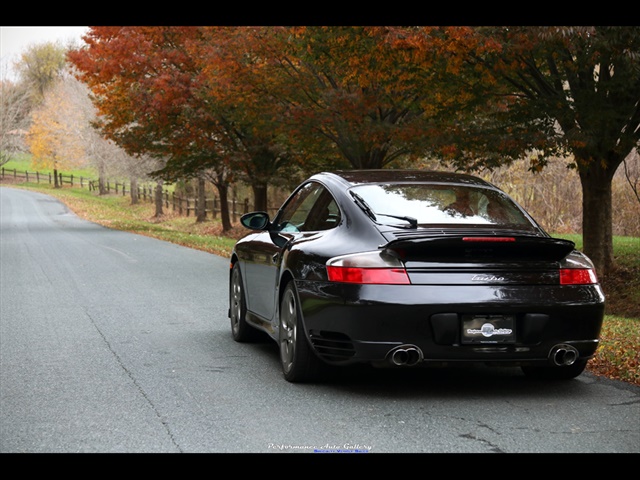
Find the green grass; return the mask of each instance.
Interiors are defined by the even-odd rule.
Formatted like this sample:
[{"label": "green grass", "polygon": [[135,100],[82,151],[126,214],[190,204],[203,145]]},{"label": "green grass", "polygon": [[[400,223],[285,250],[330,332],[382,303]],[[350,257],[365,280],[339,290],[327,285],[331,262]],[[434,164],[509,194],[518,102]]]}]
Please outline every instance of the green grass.
[{"label": "green grass", "polygon": [[[177,216],[166,210],[167,215],[160,218],[154,218],[154,206],[150,203],[141,203],[132,207],[129,197],[112,195],[100,196],[86,189],[65,187],[56,189],[47,184],[25,183],[16,186],[39,191],[59,198],[81,217],[108,227],[153,237],[226,257],[230,254],[236,239],[222,234],[219,221],[211,220],[196,224],[194,217]],[[595,358],[589,362],[588,370],[594,374],[640,385],[640,317],[621,315],[614,312],[606,315],[601,334],[601,343]],[[640,266],[640,239],[631,237],[614,237],[614,254],[619,265],[636,275]],[[638,278],[628,278],[623,276],[607,294],[607,303],[616,298],[619,305],[624,305],[626,301],[640,301],[640,292]],[[580,250],[582,243],[581,235],[563,235],[558,236],[574,241]]]},{"label": "green grass", "polygon": [[[615,236],[613,237],[614,249],[614,255],[617,261],[631,268],[640,268],[640,238],[636,237]],[[576,245],[577,250],[581,250],[583,246],[582,234],[557,234],[556,237],[573,241]]]},{"label": "green grass", "polygon": [[614,256],[617,262],[625,265],[633,269],[640,269],[640,238],[634,237],[622,237],[614,236],[613,243],[614,241]]},{"label": "green grass", "polygon": [[[27,171],[30,173],[35,173],[37,169],[40,174],[53,174],[53,169],[39,168],[35,168],[32,164],[31,159],[31,155],[25,154],[20,154],[2,166],[5,170],[5,173],[9,172],[13,172],[14,168],[19,173],[23,173]],[[58,173],[62,173],[65,175],[72,175],[76,178],[84,177],[83,178],[97,179],[98,175],[94,168],[75,168],[73,169],[68,169],[58,170]]]}]

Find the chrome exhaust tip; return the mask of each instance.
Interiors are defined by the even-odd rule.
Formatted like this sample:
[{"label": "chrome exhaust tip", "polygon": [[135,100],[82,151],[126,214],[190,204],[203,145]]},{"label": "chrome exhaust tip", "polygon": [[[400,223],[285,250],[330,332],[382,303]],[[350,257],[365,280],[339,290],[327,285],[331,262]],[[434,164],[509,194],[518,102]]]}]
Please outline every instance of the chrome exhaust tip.
[{"label": "chrome exhaust tip", "polygon": [[569,366],[573,364],[578,359],[579,355],[578,350],[574,347],[570,345],[566,344],[560,344],[553,347],[550,352],[549,357],[553,363],[557,366]]},{"label": "chrome exhaust tip", "polygon": [[423,353],[417,346],[411,345],[403,345],[390,351],[389,357],[392,364],[398,366],[414,366],[423,360]]}]

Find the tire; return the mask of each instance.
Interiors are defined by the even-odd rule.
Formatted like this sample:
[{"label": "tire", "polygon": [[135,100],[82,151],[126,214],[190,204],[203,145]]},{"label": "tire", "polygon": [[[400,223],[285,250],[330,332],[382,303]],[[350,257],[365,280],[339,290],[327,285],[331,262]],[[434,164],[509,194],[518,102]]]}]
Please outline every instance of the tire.
[{"label": "tire", "polygon": [[543,380],[569,380],[578,377],[586,368],[588,360],[582,359],[577,359],[572,365],[555,367],[542,367],[522,366],[521,369],[526,376],[531,378]]},{"label": "tire", "polygon": [[229,294],[229,314],[231,326],[231,330],[234,340],[238,342],[249,342],[258,340],[260,336],[260,332],[246,322],[246,303],[242,279],[239,264],[236,262],[233,267],[231,275]]},{"label": "tire", "polygon": [[279,343],[280,361],[283,373],[286,380],[293,383],[299,383],[316,379],[324,369],[324,364],[313,352],[306,336],[302,322],[297,293],[292,280],[285,288],[280,305],[279,318]]}]

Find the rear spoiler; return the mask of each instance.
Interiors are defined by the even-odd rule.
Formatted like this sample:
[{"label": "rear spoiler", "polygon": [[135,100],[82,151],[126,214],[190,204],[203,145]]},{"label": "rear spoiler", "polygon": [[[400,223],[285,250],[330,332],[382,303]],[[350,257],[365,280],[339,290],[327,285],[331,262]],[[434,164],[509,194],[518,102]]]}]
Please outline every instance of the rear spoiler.
[{"label": "rear spoiler", "polygon": [[501,236],[495,235],[452,235],[444,237],[418,237],[395,239],[379,248],[403,252],[405,256],[445,260],[443,259],[457,260],[479,258],[485,258],[511,260],[511,259],[560,261],[575,249],[575,243],[571,241],[557,238],[510,235]]}]

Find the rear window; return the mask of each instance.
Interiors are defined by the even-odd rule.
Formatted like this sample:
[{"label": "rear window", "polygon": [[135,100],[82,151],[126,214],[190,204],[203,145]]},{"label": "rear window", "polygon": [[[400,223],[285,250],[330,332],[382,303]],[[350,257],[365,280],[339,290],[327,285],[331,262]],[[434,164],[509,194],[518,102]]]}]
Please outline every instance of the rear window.
[{"label": "rear window", "polygon": [[376,222],[384,224],[398,224],[398,220],[384,215],[405,216],[416,218],[419,224],[471,224],[531,226],[531,223],[517,205],[505,195],[494,190],[478,187],[424,184],[372,184],[353,187],[351,191],[357,193],[368,205],[376,216]]}]

